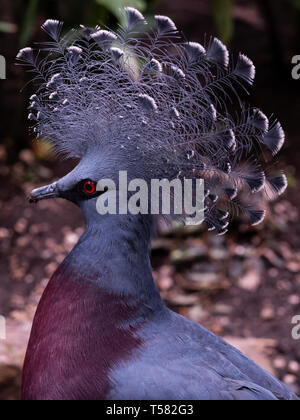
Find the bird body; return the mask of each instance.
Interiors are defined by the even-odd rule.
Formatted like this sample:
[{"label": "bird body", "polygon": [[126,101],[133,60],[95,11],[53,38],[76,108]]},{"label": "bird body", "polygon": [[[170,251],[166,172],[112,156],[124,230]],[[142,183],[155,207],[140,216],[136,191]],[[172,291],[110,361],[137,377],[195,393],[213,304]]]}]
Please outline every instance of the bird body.
[{"label": "bird body", "polygon": [[150,233],[150,221],[126,216],[122,220],[118,215],[114,221],[107,215],[107,224],[102,218],[101,228],[96,230],[89,226],[76,247],[52,278],[41,300],[34,322],[23,374],[23,399],[28,400],[91,400],[107,399],[160,400],[188,400],[245,399],[262,400],[291,399],[296,398],[286,387],[235,349],[199,325],[167,309],[160,297],[152,277],[149,257]]},{"label": "bird body", "polygon": [[[260,110],[247,108],[239,98],[237,91],[254,80],[255,70],[253,63],[241,53],[236,63],[231,65],[226,47],[218,39],[211,39],[206,47],[183,40],[171,19],[163,16],[155,16],[156,28],[154,32],[139,11],[126,7],[127,25],[116,32],[82,27],[78,34],[73,31],[61,37],[62,23],[48,19],[43,26],[52,39],[35,58],[32,48],[22,49],[17,58],[36,72],[37,94],[31,97],[29,120],[34,121],[36,136],[46,138],[58,151],[81,160],[74,170],[54,184],[34,190],[29,197],[31,202],[53,198],[63,198],[79,206],[85,218],[86,230],[76,246],[50,280],[36,313],[23,371],[22,396],[24,400],[175,399],[188,400],[209,399],[297,399],[286,387],[247,358],[199,325],[177,315],[166,308],[153,281],[149,257],[156,216],[149,214],[100,214],[97,205],[99,197],[108,199],[121,187],[118,183],[120,171],[126,171],[129,180],[143,179],[148,186],[153,179],[204,179],[206,185],[204,217],[209,229],[223,235],[227,231],[229,215],[237,209],[245,212],[253,226],[260,223],[266,214],[263,205],[266,195],[273,197],[283,193],[287,185],[286,177],[281,173],[267,176],[261,162],[266,157],[265,149],[275,155],[283,145],[284,133],[279,122],[270,123]],[[227,110],[231,92],[238,100],[239,116],[236,121]],[[98,180],[112,179],[114,187],[107,190],[98,189]]]}]

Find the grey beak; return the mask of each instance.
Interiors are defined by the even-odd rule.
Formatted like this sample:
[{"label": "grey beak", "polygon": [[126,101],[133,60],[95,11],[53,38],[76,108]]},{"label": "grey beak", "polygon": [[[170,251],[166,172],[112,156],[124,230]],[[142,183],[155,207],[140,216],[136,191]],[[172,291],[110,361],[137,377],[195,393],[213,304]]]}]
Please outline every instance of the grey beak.
[{"label": "grey beak", "polygon": [[57,183],[53,183],[53,184],[43,187],[33,190],[29,196],[28,199],[30,203],[36,203],[42,200],[50,199],[59,197],[59,193],[57,185]]}]

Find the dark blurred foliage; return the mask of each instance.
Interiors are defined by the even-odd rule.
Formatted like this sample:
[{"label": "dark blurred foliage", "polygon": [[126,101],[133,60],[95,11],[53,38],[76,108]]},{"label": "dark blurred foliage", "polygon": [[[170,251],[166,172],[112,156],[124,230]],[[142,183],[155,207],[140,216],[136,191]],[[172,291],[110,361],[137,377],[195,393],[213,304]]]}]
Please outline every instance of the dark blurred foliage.
[{"label": "dark blurred foliage", "polygon": [[[236,0],[211,0],[212,8],[212,13],[220,38],[226,43],[230,41],[234,30],[234,7],[240,3]],[[269,27],[270,32],[275,46],[279,48],[280,38],[280,23],[276,14],[276,6],[274,9],[274,1],[270,0],[259,0],[257,3],[265,20]],[[300,27],[300,0],[286,0],[286,7],[291,10],[294,22],[291,22],[295,29],[295,44],[299,45]]]}]

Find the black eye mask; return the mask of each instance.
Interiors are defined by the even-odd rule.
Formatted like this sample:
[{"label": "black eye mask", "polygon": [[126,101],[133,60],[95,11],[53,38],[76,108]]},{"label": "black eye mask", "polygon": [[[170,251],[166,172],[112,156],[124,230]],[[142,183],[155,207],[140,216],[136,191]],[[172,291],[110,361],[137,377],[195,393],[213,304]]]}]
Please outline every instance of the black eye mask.
[{"label": "black eye mask", "polygon": [[61,194],[62,197],[73,202],[77,203],[81,201],[86,201],[100,196],[106,192],[108,190],[102,191],[97,191],[97,183],[89,179],[87,179],[79,182],[73,189],[68,191]]}]

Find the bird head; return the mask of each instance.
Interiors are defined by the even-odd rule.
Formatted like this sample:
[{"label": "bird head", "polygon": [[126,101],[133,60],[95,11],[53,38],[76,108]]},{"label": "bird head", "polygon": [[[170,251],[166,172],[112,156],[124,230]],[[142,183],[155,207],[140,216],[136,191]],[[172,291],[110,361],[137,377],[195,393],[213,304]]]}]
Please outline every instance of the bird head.
[{"label": "bird head", "polygon": [[266,176],[263,166],[268,152],[276,155],[284,143],[284,133],[279,122],[272,122],[258,109],[248,107],[238,100],[238,110],[233,117],[228,111],[227,106],[243,87],[253,84],[256,69],[250,59],[241,54],[231,63],[227,48],[216,38],[210,39],[206,46],[184,40],[172,20],[164,16],[158,16],[149,24],[138,10],[125,8],[127,24],[116,32],[94,28],[84,28],[62,35],[63,24],[55,20],[47,20],[42,27],[52,39],[35,55],[31,48],[22,49],[17,56],[18,60],[36,72],[37,92],[31,97],[29,118],[33,123],[37,137],[47,139],[60,154],[81,159],[79,165],[68,175],[55,184],[32,191],[30,201],[56,197],[66,198],[86,209],[94,206],[103,191],[97,189],[99,180],[110,179],[118,186],[119,172],[127,171],[129,180],[142,179],[148,184],[154,179],[181,180],[202,178],[205,182],[205,219],[209,228],[223,235],[227,230],[228,218],[232,210],[245,211],[253,225],[260,223],[265,215],[260,194],[268,192],[274,195],[282,194],[288,184],[284,175]]}]

